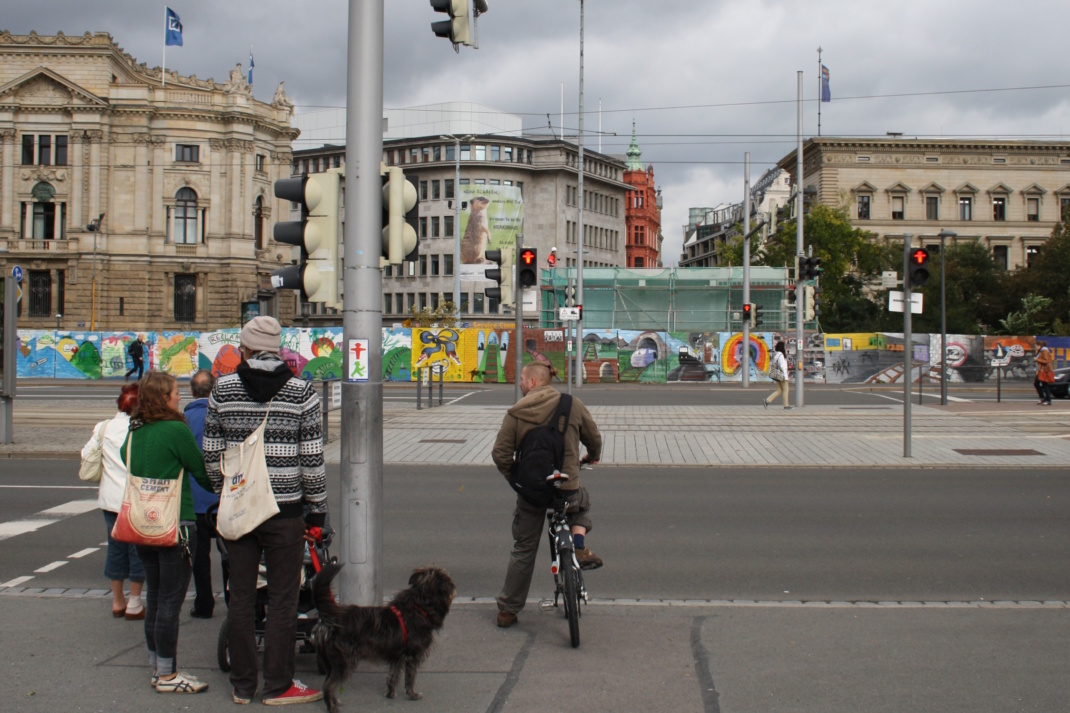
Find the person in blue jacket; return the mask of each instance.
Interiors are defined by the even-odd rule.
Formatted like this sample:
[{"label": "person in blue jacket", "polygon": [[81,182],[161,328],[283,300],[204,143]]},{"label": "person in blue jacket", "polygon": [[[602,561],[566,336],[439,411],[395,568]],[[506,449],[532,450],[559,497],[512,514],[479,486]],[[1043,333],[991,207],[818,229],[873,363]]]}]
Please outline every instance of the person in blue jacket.
[{"label": "person in blue jacket", "polygon": [[[219,496],[203,488],[191,479],[197,527],[197,547],[194,555],[193,574],[196,595],[190,615],[195,618],[212,618],[215,600],[212,587],[211,564],[211,549],[213,539],[216,535],[215,529],[206,516],[207,511],[218,505]],[[208,398],[216,381],[211,371],[202,369],[191,378],[190,388],[193,399],[184,409],[184,415],[199,447],[203,450],[203,439]],[[223,566],[223,590],[227,585],[227,569]]]}]

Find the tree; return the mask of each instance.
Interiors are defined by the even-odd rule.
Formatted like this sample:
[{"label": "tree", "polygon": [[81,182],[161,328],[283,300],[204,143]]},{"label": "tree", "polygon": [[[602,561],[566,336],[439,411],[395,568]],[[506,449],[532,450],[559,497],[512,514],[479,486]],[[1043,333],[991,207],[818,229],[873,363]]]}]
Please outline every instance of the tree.
[{"label": "tree", "polygon": [[1006,318],[1000,321],[1001,333],[1009,335],[1030,335],[1045,334],[1049,324],[1043,320],[1042,314],[1050,307],[1052,300],[1039,295],[1031,294],[1022,299],[1022,311],[1008,314]]},{"label": "tree", "polygon": [[977,334],[993,330],[1005,313],[1002,309],[1002,274],[987,248],[975,241],[970,240],[946,246],[946,255],[934,254],[930,260],[930,280],[922,290],[924,297],[924,313],[914,317],[914,328],[921,332],[940,332],[940,290],[941,260],[947,260],[944,271],[947,281],[945,292],[947,310],[946,321],[948,333]]},{"label": "tree", "polygon": [[428,308],[417,309],[415,305],[410,309],[412,316],[410,320],[410,327],[433,327],[450,328],[456,326],[458,319],[456,305],[450,300],[445,300],[440,302],[437,308],[433,311]]}]

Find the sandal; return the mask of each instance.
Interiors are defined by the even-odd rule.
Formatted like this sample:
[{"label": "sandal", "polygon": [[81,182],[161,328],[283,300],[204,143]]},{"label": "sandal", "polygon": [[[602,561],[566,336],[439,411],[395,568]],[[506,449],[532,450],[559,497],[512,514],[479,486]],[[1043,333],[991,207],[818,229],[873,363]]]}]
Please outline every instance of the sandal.
[{"label": "sandal", "polygon": [[141,620],[145,619],[146,611],[144,606],[142,605],[139,609],[135,610],[126,609],[123,614],[126,620]]}]

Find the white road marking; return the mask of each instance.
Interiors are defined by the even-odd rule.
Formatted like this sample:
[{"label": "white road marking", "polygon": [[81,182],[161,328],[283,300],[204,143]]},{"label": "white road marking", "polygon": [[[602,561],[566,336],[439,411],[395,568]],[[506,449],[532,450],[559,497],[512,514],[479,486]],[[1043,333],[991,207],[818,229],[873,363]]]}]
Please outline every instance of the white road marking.
[{"label": "white road marking", "polygon": [[0,583],[0,587],[16,587],[24,583],[33,579],[33,576],[23,576],[7,581],[9,582]]},{"label": "white road marking", "polygon": [[86,548],[70,555],[68,555],[68,559],[79,559],[83,557],[93,553],[99,551],[100,548],[96,547],[89,547],[91,548]]},{"label": "white road marking", "polygon": [[88,500],[71,501],[45,510],[37,513],[31,518],[0,523],[0,541],[37,530],[69,517],[86,513],[98,508],[97,500]]},{"label": "white road marking", "polygon": [[41,528],[56,522],[55,518],[45,520],[22,520],[0,523],[0,541],[23,534],[36,531]]},{"label": "white road marking", "polygon": [[38,515],[65,517],[82,514],[99,508],[97,500],[81,500],[71,501],[40,512]]},{"label": "white road marking", "polygon": [[0,489],[6,488],[9,489],[50,489],[73,490],[98,490],[98,485],[82,486],[63,486],[41,485],[0,485]]},{"label": "white road marking", "polygon": [[68,562],[64,560],[53,562],[38,569],[34,570],[37,574],[50,572],[63,566],[67,564]]}]

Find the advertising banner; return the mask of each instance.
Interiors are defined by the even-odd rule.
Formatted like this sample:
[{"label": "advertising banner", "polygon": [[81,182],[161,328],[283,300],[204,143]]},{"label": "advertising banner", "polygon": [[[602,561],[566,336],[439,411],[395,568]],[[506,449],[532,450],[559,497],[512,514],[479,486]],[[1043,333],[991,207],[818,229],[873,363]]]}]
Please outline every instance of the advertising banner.
[{"label": "advertising banner", "polygon": [[487,261],[484,254],[486,250],[515,246],[516,234],[523,231],[523,201],[519,187],[481,184],[469,184],[457,186],[456,198],[461,201],[460,225],[461,243],[461,256],[460,275],[462,280],[480,281],[485,279],[485,270],[494,264]]}]

